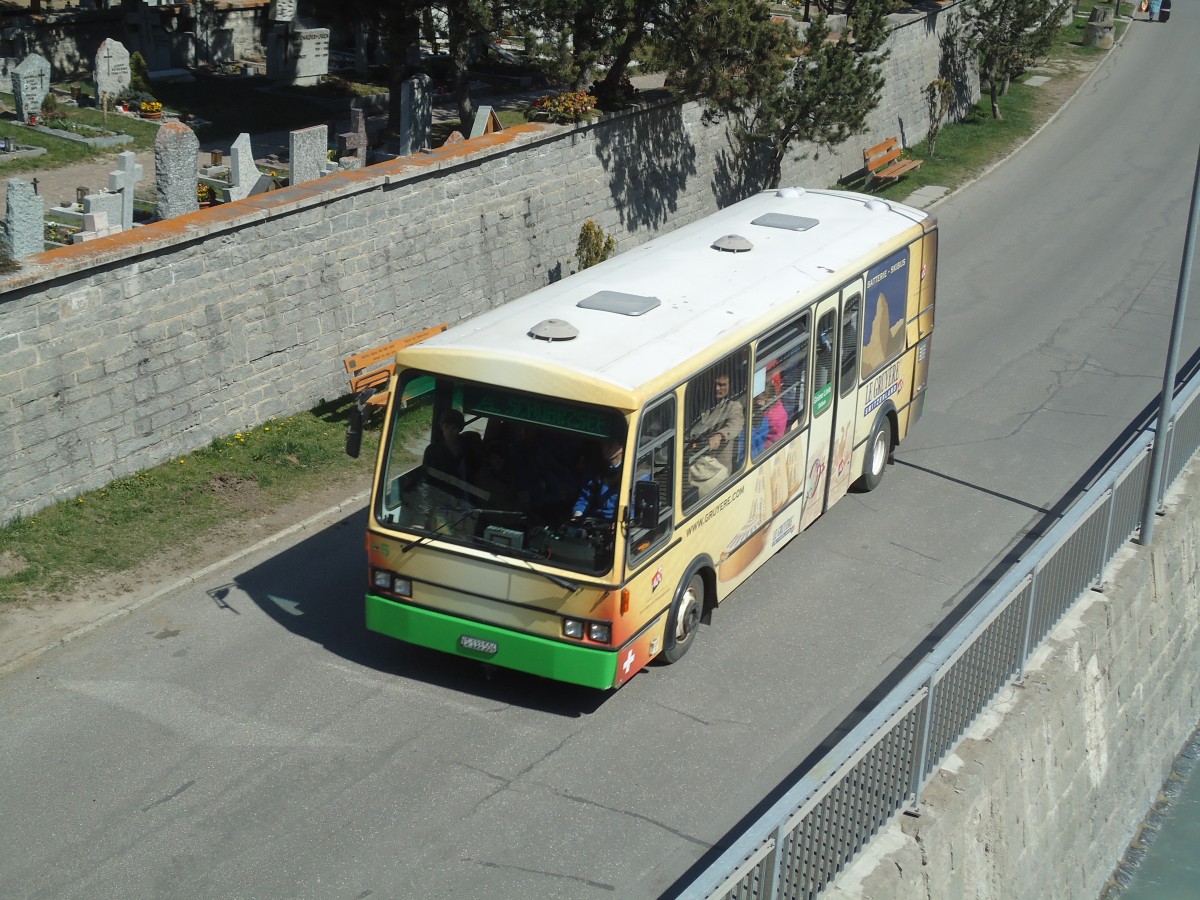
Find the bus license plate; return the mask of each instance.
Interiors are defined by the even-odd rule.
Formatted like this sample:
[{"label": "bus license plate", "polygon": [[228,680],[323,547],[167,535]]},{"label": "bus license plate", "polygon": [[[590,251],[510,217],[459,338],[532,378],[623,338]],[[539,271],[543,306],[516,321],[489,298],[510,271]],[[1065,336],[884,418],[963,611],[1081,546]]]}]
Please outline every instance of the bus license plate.
[{"label": "bus license plate", "polygon": [[461,635],[458,642],[459,648],[465,650],[488,655],[495,655],[498,651],[498,644],[495,642],[481,639],[467,635]]}]

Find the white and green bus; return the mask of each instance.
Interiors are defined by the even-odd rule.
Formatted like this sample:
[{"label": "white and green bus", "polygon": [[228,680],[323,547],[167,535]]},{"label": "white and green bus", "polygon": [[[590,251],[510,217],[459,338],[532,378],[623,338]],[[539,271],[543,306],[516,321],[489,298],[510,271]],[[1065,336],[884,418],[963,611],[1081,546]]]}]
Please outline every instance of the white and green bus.
[{"label": "white and green bus", "polygon": [[369,514],[366,626],[404,641],[499,666],[597,688],[618,687],[654,658],[673,663],[684,655],[717,604],[853,486],[870,491],[880,482],[893,449],[922,414],[934,317],[937,235],[935,218],[913,207],[854,193],[787,188],[764,192],[399,351],[390,382]]}]

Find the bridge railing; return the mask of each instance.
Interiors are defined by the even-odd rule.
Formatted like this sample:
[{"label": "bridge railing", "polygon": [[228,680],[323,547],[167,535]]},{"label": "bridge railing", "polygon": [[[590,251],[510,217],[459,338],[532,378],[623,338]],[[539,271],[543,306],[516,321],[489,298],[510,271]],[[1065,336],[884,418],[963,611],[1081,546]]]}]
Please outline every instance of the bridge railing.
[{"label": "bridge railing", "polygon": [[[1147,428],[1023,558],[1014,564],[979,602],[875,708],[680,894],[681,899],[728,898],[735,900],[817,897],[879,830],[896,815],[916,807],[929,778],[1000,691],[1022,677],[1030,657],[1064,615],[1086,591],[1100,586],[1106,565],[1139,529],[1156,430]],[[1162,480],[1156,506],[1200,445],[1200,379],[1193,378],[1180,394],[1173,419],[1167,423]]]}]

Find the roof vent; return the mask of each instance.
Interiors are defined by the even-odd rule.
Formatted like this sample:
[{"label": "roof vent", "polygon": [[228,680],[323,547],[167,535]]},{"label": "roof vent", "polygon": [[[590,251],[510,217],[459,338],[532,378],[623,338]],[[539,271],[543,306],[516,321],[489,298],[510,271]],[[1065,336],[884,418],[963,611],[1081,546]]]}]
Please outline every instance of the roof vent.
[{"label": "roof vent", "polygon": [[580,331],[564,320],[558,319],[547,319],[538,323],[528,331],[528,335],[532,338],[549,342],[569,341],[577,337]]},{"label": "roof vent", "polygon": [[793,231],[807,231],[820,223],[817,219],[807,217],[777,213],[768,213],[758,217],[752,221],[752,224],[766,227],[770,227]]},{"label": "roof vent", "polygon": [[734,253],[740,253],[750,251],[753,246],[750,241],[739,235],[734,235],[730,234],[720,238],[712,244],[712,248],[720,251]]},{"label": "roof vent", "polygon": [[870,199],[864,204],[867,209],[876,212],[887,211],[891,209],[890,205],[882,199]]},{"label": "roof vent", "polygon": [[778,198],[792,199],[798,198],[804,192],[802,188],[790,187],[781,188],[775,193]]},{"label": "roof vent", "polygon": [[601,290],[580,301],[576,304],[579,308],[599,310],[630,316],[639,316],[661,305],[660,300],[655,297],[636,295],[615,291]]}]

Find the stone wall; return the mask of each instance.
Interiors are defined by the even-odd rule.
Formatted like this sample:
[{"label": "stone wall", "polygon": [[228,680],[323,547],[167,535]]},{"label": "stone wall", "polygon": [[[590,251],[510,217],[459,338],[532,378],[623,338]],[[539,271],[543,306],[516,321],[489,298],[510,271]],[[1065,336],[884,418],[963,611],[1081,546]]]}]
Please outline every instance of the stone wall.
[{"label": "stone wall", "polygon": [[1056,629],[1032,663],[1024,685],[1007,689],[928,784],[919,818],[903,817],[887,827],[824,895],[829,898],[968,897],[985,900],[1053,897],[1093,900],[1102,892],[1171,769],[1172,762],[1200,721],[1200,467],[1195,459],[1167,497],[1167,516],[1156,524],[1153,548],[1129,546],[1107,573],[1104,591],[1090,592]]},{"label": "stone wall", "polygon": [[[346,393],[343,357],[435,323],[459,321],[571,273],[580,226],[590,217],[628,251],[663,229],[685,224],[748,194],[758,182],[722,126],[706,124],[697,105],[671,102],[576,127],[525,125],[434,152],[348,172],[25,259],[22,271],[0,280],[0,523],[205,445],[212,440]],[[862,168],[862,148],[903,130],[906,141],[917,142],[928,130],[921,87],[937,76],[942,57],[939,39],[955,16],[956,4],[942,4],[932,13],[903,17],[896,31],[885,96],[868,132],[833,152],[784,161],[783,182],[825,187]],[[978,77],[970,74],[964,92],[978,97]]]}]

